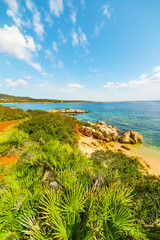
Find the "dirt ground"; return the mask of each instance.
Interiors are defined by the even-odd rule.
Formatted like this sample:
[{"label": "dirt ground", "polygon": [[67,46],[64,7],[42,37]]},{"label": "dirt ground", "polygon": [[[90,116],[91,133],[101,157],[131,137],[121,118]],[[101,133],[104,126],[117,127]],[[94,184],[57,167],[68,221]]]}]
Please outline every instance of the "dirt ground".
[{"label": "dirt ground", "polygon": [[17,121],[14,121],[10,122],[0,122],[0,133],[8,131],[8,130],[16,124],[19,122]]},{"label": "dirt ground", "polygon": [[[5,166],[9,166],[15,162],[17,161],[18,157],[19,156],[15,156],[11,155],[12,156],[0,156],[0,166],[4,165]],[[0,133],[2,136],[3,138],[3,133],[9,131],[9,129],[11,129],[14,125],[18,123],[18,121],[14,121],[10,122],[0,122]],[[1,175],[1,172],[0,174],[0,180],[4,179],[3,178]]]}]

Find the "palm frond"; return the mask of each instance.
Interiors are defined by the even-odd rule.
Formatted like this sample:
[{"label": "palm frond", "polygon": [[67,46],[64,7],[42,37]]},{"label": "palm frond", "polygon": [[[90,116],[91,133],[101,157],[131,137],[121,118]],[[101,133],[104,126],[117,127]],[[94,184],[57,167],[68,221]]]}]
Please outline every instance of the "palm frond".
[{"label": "palm frond", "polygon": [[29,230],[24,231],[25,234],[26,232],[26,234],[31,236],[32,237],[36,240],[46,240],[48,239],[44,236],[42,234],[40,229],[41,229],[39,225],[34,216],[29,215],[25,214],[24,215],[24,216],[20,218],[19,218],[18,222],[22,225],[28,229]]}]

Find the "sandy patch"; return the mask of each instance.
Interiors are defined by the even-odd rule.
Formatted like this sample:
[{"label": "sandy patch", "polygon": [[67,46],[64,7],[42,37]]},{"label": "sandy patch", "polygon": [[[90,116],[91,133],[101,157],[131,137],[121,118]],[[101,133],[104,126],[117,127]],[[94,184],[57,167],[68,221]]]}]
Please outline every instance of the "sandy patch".
[{"label": "sandy patch", "polygon": [[[89,157],[94,151],[99,150],[110,150],[116,152],[121,152],[127,155],[128,156],[134,157],[138,157],[140,161],[150,174],[153,174],[157,176],[160,175],[160,151],[157,150],[152,148],[147,147],[142,144],[130,145],[132,144],[122,144],[118,142],[113,142],[107,143],[103,141],[95,139],[94,137],[89,137],[82,135],[84,134],[79,133],[79,149]],[[123,148],[125,147],[129,149],[127,149]]]}]

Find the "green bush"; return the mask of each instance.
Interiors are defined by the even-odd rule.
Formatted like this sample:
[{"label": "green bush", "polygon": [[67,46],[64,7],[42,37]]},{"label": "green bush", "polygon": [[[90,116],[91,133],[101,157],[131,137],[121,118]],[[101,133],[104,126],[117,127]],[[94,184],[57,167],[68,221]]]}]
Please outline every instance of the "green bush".
[{"label": "green bush", "polygon": [[25,118],[28,114],[21,109],[19,108],[16,109],[2,106],[1,104],[0,107],[0,121],[6,121],[19,120]]},{"label": "green bush", "polygon": [[47,141],[52,140],[50,139],[58,140],[65,143],[74,144],[76,141],[77,136],[76,132],[74,129],[75,125],[76,127],[77,120],[73,118],[69,117],[56,113],[48,113],[44,114],[41,114],[40,116],[36,114],[30,119],[19,125],[19,129],[21,129],[30,135],[30,138],[35,141],[40,141],[40,139]]}]

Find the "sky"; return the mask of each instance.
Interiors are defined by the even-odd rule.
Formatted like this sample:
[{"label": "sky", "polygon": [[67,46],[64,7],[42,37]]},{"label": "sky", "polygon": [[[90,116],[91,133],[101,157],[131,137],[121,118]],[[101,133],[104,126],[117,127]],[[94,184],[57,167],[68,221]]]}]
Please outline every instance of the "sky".
[{"label": "sky", "polygon": [[104,0],[0,0],[0,93],[8,94],[18,96],[27,96],[37,98],[76,100],[115,101],[160,100],[160,0],[112,0],[108,1]]}]

